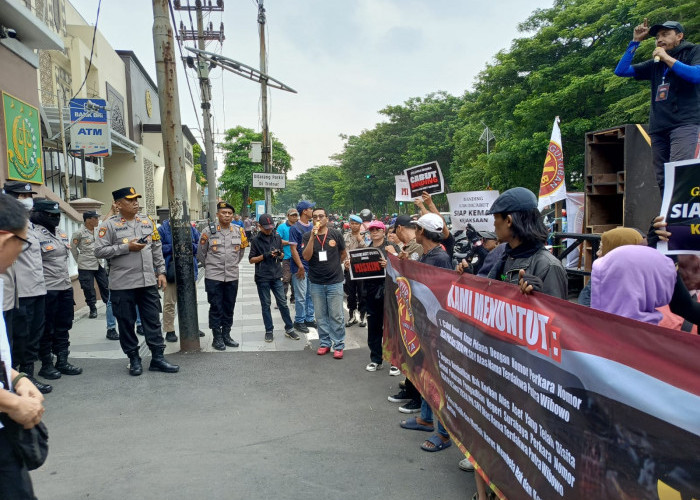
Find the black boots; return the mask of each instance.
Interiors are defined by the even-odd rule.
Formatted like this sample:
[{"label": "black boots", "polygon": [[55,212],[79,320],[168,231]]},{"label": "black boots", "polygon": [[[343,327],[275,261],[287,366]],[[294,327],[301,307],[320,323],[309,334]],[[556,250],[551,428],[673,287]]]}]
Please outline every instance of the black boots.
[{"label": "black boots", "polygon": [[221,327],[212,329],[213,338],[212,347],[217,350],[222,351],[226,349],[226,345],[223,339],[223,331]]},{"label": "black boots", "polygon": [[48,384],[44,384],[35,379],[34,374],[34,363],[27,363],[19,366],[19,371],[25,373],[27,377],[36,387],[42,394],[47,394],[52,392],[53,387]]},{"label": "black boots", "polygon": [[130,361],[129,366],[129,374],[133,376],[140,376],[143,371],[141,359],[139,355],[139,350],[135,349],[134,351],[127,353]]},{"label": "black boots", "polygon": [[44,357],[41,359],[42,365],[41,369],[39,370],[38,375],[46,379],[54,380],[61,378],[61,372],[54,367],[53,362],[52,355],[49,354],[48,357]]},{"label": "black boots", "polygon": [[163,357],[164,348],[152,348],[152,359],[149,368],[150,371],[159,371],[167,373],[175,373],[179,371],[179,366],[170,363]]},{"label": "black boots", "polygon": [[89,305],[90,310],[89,317],[91,319],[97,318],[98,316],[97,310],[95,305],[91,305],[90,307]]},{"label": "black boots", "polygon": [[69,363],[68,360],[69,351],[63,351],[56,354],[57,360],[55,364],[55,367],[60,373],[68,375],[78,375],[82,373],[82,368],[77,367]]},{"label": "black boots", "polygon": [[367,323],[365,318],[365,314],[363,311],[360,315],[360,321],[358,325],[359,327],[363,327],[363,328],[367,326]]},{"label": "black boots", "polygon": [[239,347],[239,343],[230,337],[230,328],[222,328],[222,332],[223,336],[222,335],[223,342],[226,346],[231,347]]}]

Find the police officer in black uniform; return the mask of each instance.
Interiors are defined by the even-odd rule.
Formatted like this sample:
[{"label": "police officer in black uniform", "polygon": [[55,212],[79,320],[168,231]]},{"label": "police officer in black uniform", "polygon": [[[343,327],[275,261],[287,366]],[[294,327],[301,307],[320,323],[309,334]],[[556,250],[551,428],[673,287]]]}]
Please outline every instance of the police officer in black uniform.
[{"label": "police officer in black uniform", "polygon": [[113,310],[118,323],[120,343],[123,351],[130,359],[129,373],[133,376],[142,375],[142,366],[139,354],[139,343],[134,330],[136,318],[136,306],[138,306],[147,343],[152,353],[152,359],[148,370],[174,373],[179,371],[179,366],[169,363],[163,356],[165,346],[160,322],[161,304],[158,289],[167,287],[165,266],[160,238],[154,221],[139,211],[138,195],[133,187],[125,187],[112,192],[115,204],[120,213],[109,218],[100,226],[95,246],[95,257],[109,259],[110,263],[109,285]]}]

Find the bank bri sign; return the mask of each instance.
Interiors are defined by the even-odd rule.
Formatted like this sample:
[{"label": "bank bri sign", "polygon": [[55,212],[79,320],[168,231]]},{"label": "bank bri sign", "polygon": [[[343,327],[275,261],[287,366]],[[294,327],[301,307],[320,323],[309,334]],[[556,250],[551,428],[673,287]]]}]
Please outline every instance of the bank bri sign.
[{"label": "bank bri sign", "polygon": [[111,130],[108,120],[107,101],[103,99],[72,99],[70,103],[71,139],[71,150],[84,150],[86,156],[111,156]]}]

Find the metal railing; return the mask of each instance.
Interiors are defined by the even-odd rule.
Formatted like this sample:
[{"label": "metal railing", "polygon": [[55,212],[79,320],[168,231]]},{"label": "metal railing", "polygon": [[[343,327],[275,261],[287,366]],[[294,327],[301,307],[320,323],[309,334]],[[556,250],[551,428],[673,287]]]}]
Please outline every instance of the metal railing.
[{"label": "metal railing", "polygon": [[[67,168],[69,176],[69,183],[68,188],[69,200],[73,200],[81,198],[87,197],[87,188],[86,165],[84,150],[71,150],[67,158],[62,161],[63,156],[62,151],[51,148],[43,148],[44,177],[44,184],[62,199],[66,199],[64,186],[65,170]],[[80,161],[80,168],[78,173],[78,164]],[[63,166],[64,161],[68,164]]]}]

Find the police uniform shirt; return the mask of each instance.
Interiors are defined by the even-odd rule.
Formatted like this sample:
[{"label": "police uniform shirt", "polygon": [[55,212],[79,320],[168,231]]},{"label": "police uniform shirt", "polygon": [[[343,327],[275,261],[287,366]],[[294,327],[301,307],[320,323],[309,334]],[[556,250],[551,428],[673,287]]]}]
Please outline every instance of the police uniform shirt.
[{"label": "police uniform shirt", "polygon": [[36,228],[40,246],[45,284],[47,290],[65,290],[72,287],[71,281],[68,269],[68,258],[70,251],[70,241],[67,234],[56,228],[56,234],[53,234],[47,229],[42,226],[37,225]]},{"label": "police uniform shirt", "polygon": [[99,267],[98,259],[94,256],[95,240],[94,232],[89,230],[84,225],[81,229],[73,234],[71,240],[71,252],[80,270],[97,270]]},{"label": "police uniform shirt", "polygon": [[36,230],[37,226],[30,222],[28,222],[27,238],[31,243],[30,247],[25,251],[20,253],[15,264],[15,271],[16,275],[22,277],[16,282],[18,297],[20,298],[46,295],[46,290],[42,260],[42,252]]},{"label": "police uniform shirt", "polygon": [[248,241],[242,228],[232,223],[227,230],[217,225],[216,232],[212,234],[211,229],[207,226],[202,233],[196,258],[205,266],[205,278],[213,280],[226,282],[239,280],[239,264],[243,257]]},{"label": "police uniform shirt", "polygon": [[360,248],[364,248],[366,245],[365,240],[362,235],[359,241],[351,232],[344,235],[345,245],[347,250],[352,250]]},{"label": "police uniform shirt", "polygon": [[[113,290],[125,290],[157,285],[156,274],[165,274],[165,264],[162,252],[162,244],[154,222],[148,216],[137,213],[133,220],[128,221],[118,215],[113,216],[103,222],[98,231],[98,236],[96,240],[94,254],[96,258],[109,259],[110,270],[109,279],[109,287]],[[138,239],[146,237],[145,246],[141,251],[129,252],[128,242]]]},{"label": "police uniform shirt", "polygon": [[3,282],[3,311],[8,311],[17,307],[17,292],[16,285],[15,266],[14,264],[7,268],[5,272],[0,273],[0,278]]}]

